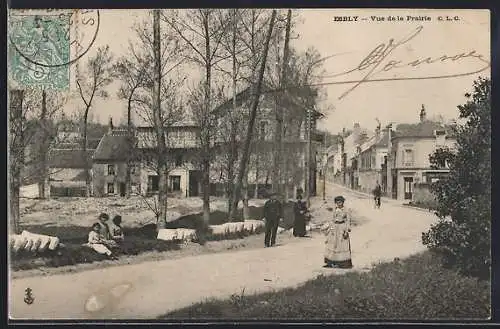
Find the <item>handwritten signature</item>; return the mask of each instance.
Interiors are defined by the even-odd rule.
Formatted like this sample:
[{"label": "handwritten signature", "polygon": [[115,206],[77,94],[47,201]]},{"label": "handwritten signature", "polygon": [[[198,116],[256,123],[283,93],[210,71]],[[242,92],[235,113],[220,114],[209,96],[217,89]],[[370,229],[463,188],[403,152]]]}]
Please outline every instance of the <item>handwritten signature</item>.
[{"label": "handwritten signature", "polygon": [[[387,43],[382,43],[378,45],[355,67],[343,72],[328,76],[330,78],[344,76],[356,72],[367,72],[361,80],[327,82],[322,84],[349,84],[354,83],[353,86],[340,95],[339,100],[344,98],[363,83],[373,82],[404,80],[413,80],[436,79],[457,77],[470,75],[479,73],[489,68],[491,64],[488,60],[484,59],[482,55],[473,50],[457,54],[451,56],[444,54],[438,57],[429,57],[416,59],[408,62],[395,59],[389,59],[389,55],[395,50],[413,39],[422,32],[424,26],[419,26],[408,35],[396,42],[393,37]],[[413,77],[383,78],[375,78],[382,73],[404,68],[417,68],[427,64],[461,61],[468,58],[472,58],[478,61],[487,64],[478,70],[460,73],[444,75]]]}]

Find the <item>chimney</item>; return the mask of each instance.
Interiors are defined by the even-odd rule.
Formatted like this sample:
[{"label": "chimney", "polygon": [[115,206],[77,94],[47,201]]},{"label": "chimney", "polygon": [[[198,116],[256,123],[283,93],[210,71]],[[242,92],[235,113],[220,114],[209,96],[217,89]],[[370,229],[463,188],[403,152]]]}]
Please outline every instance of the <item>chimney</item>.
[{"label": "chimney", "polygon": [[420,113],[420,122],[424,122],[426,119],[426,111],[424,106],[422,103],[422,107]]},{"label": "chimney", "polygon": [[110,116],[109,120],[108,133],[111,134],[113,130],[114,126],[113,125],[112,117]]}]

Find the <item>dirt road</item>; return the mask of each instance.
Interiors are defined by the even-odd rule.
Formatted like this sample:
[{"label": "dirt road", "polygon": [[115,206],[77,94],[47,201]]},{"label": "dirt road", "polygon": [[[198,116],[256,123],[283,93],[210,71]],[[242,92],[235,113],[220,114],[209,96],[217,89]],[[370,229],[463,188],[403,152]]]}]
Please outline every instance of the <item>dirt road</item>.
[{"label": "dirt road", "polygon": [[[35,277],[11,280],[9,287],[9,311],[11,318],[18,319],[150,319],[167,312],[209,298],[224,298],[234,294],[250,294],[299,285],[321,274],[339,274],[347,271],[322,268],[324,240],[320,233],[313,233],[311,238],[304,238],[301,242],[264,249],[256,249],[227,253],[208,254],[177,259],[98,269],[72,274]],[[438,219],[431,213],[402,207],[392,202],[383,202],[381,210],[374,209],[370,198],[334,185],[327,184],[328,204],[333,205],[333,198],[337,193],[346,196],[346,206],[354,208],[357,215],[367,218],[364,224],[353,229],[351,239],[354,271],[368,270],[373,263],[406,257],[424,250],[420,234]],[[28,305],[24,300],[26,287],[32,289],[33,303]]]}]

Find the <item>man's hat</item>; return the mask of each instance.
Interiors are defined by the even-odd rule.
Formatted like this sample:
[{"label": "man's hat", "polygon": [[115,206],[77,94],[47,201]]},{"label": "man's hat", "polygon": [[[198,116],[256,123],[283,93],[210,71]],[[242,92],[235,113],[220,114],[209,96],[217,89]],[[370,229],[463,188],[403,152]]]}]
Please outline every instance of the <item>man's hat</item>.
[{"label": "man's hat", "polygon": [[344,202],[345,200],[346,199],[342,196],[336,196],[334,199],[335,202],[339,202],[337,201]]}]

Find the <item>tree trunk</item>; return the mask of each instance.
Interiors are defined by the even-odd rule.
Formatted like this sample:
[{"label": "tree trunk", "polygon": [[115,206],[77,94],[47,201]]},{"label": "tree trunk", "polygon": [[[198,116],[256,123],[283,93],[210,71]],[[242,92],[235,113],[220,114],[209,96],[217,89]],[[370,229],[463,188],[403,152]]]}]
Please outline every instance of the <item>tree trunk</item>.
[{"label": "tree trunk", "polygon": [[85,178],[86,186],[85,193],[86,197],[90,197],[91,193],[91,187],[90,170],[88,161],[87,150],[87,142],[88,116],[90,108],[89,104],[88,106],[87,104],[86,109],[84,115],[83,133],[82,144],[82,160],[84,164],[85,168],[84,170],[85,172]]},{"label": "tree trunk", "polygon": [[238,203],[240,196],[240,192],[243,178],[247,170],[250,147],[253,135],[254,125],[258,106],[262,87],[262,82],[266,65],[269,45],[276,16],[276,10],[273,10],[266,37],[260,69],[257,82],[255,88],[252,88],[254,98],[253,99],[249,120],[247,128],[247,132],[241,159],[240,159],[238,175],[234,193],[232,211],[229,217],[230,219],[234,219]]},{"label": "tree trunk", "polygon": [[48,140],[50,135],[49,129],[47,121],[46,93],[45,88],[42,91],[42,104],[40,121],[42,134],[40,143],[40,147],[38,156],[39,158],[38,187],[38,195],[41,200],[46,198],[45,192],[46,188],[47,170],[47,161],[49,146],[50,141]]},{"label": "tree trunk", "polygon": [[127,113],[127,129],[128,143],[130,150],[130,151],[127,156],[126,175],[126,197],[130,199],[131,189],[131,175],[132,155],[135,154],[134,143],[132,133],[131,110],[131,102],[132,92],[128,100]]},{"label": "tree trunk", "polygon": [[210,116],[211,108],[211,53],[210,42],[209,19],[208,13],[207,13],[203,23],[205,32],[205,72],[206,76],[205,85],[205,109],[204,127],[201,128],[204,130],[204,135],[202,139],[204,151],[203,153],[204,159],[202,160],[203,164],[203,217],[205,224],[209,224],[210,214],[210,156],[211,158],[210,149],[210,124],[211,120]]},{"label": "tree trunk", "polygon": [[[259,189],[259,173],[260,175],[259,168],[260,163],[259,165],[260,156],[258,148],[256,147],[255,154],[255,195],[255,199],[258,199],[259,197],[259,193],[258,195]],[[257,145],[258,142],[256,142],[256,145]]]},{"label": "tree trunk", "polygon": [[20,214],[19,205],[21,178],[20,171],[24,162],[24,128],[22,108],[24,96],[24,92],[21,90],[10,90],[10,125],[9,147],[9,168],[10,174],[9,199],[10,221],[9,230],[11,233],[18,234],[20,233]]},{"label": "tree trunk", "polygon": [[281,108],[277,110],[279,110],[281,123],[279,133],[282,134],[279,145],[279,154],[280,152],[279,160],[281,160],[279,174],[280,172],[280,179],[284,191],[280,191],[280,193],[284,193],[284,197],[286,201],[288,198],[288,182],[287,161],[284,149],[285,134],[286,130],[285,115],[285,109],[283,106],[282,102],[286,95],[286,92],[288,85],[287,81],[288,77],[289,46],[290,33],[291,25],[291,9],[289,9],[287,13],[287,20],[285,33],[284,50],[281,77],[280,82],[281,92],[278,96],[280,100],[279,105]]},{"label": "tree trunk", "polygon": [[248,170],[246,170],[242,183],[243,206],[243,219],[245,220],[249,220],[250,218],[249,206],[248,187]]},{"label": "tree trunk", "polygon": [[154,38],[153,42],[154,58],[154,70],[153,93],[153,99],[154,123],[156,134],[157,150],[157,172],[159,176],[159,182],[157,218],[157,228],[161,229],[166,227],[167,201],[167,172],[165,159],[166,153],[166,147],[164,127],[161,118],[161,50],[160,27],[160,11],[156,9],[153,16],[153,30]]},{"label": "tree trunk", "polygon": [[236,19],[237,9],[233,9],[233,16],[232,14],[233,22],[233,30],[231,50],[232,62],[232,102],[233,110],[230,116],[231,119],[230,124],[230,150],[228,168],[228,213],[231,213],[231,208],[233,201],[234,179],[234,167],[236,159],[237,145],[236,146],[237,140],[237,132],[236,130],[238,121],[234,119],[237,112],[236,92],[237,86],[237,73],[236,50],[237,27],[237,23]]}]

